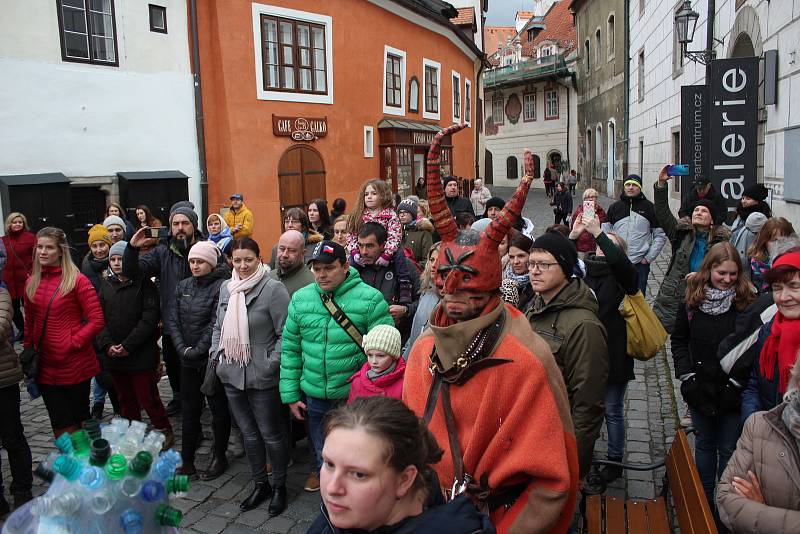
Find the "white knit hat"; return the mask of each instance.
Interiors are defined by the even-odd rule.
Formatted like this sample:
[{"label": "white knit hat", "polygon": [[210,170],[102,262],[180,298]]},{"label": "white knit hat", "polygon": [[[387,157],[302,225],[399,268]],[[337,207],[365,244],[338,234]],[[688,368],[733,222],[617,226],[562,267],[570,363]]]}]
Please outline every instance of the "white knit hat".
[{"label": "white knit hat", "polygon": [[372,350],[378,350],[391,356],[395,359],[399,358],[401,354],[401,334],[395,327],[388,325],[377,325],[363,337],[362,345],[365,352]]},{"label": "white knit hat", "polygon": [[124,231],[126,227],[125,223],[121,217],[113,215],[107,217],[103,222],[103,226],[107,227],[114,225],[120,226]]}]

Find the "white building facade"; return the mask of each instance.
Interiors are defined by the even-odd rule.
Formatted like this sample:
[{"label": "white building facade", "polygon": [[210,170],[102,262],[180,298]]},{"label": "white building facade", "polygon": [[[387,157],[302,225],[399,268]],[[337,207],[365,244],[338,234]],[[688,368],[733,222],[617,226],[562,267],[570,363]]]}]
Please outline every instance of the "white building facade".
[{"label": "white building facade", "polygon": [[[99,187],[111,201],[118,199],[118,172],[178,171],[188,176],[189,199],[200,207],[200,173],[195,118],[193,79],[191,69],[186,0],[155,0],[155,4],[117,0],[32,0],[24,2],[7,2],[0,23],[0,70],[4,77],[0,89],[0,175],[28,175],[40,173],[62,173],[70,179],[71,187]],[[148,203],[143,197],[136,202]]]},{"label": "white building facade", "polygon": [[[800,177],[793,170],[800,170],[800,156],[796,149],[800,136],[800,114],[791,110],[790,101],[800,102],[800,65],[797,54],[800,43],[800,4],[790,1],[746,0],[716,0],[714,31],[716,59],[763,55],[766,50],[778,50],[777,75],[777,103],[764,106],[763,93],[759,96],[758,129],[758,180],[772,191],[769,200],[775,216],[783,216],[794,222],[800,221]],[[630,87],[629,98],[630,128],[628,151],[630,172],[641,174],[645,182],[645,193],[652,198],[652,185],[662,167],[680,158],[681,86],[706,83],[705,67],[681,57],[676,35],[674,17],[683,1],[638,0],[630,2]],[[706,42],[708,0],[692,1],[692,9],[700,15],[693,42],[689,46],[689,50],[703,50]],[[671,184],[671,203],[676,210],[680,202],[680,195]],[[761,72],[763,92],[764,64],[762,60]]]}]

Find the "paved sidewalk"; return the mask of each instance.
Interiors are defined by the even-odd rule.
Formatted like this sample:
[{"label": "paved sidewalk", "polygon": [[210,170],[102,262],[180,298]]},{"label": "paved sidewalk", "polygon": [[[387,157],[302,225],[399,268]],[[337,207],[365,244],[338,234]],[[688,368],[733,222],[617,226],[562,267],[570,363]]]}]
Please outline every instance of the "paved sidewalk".
[{"label": "paved sidewalk", "polygon": [[[180,532],[213,534],[220,533],[305,533],[319,512],[319,493],[306,493],[302,487],[311,465],[306,443],[302,440],[293,452],[294,466],[289,469],[288,487],[289,507],[283,514],[269,519],[265,505],[246,513],[239,512],[238,504],[251,490],[249,468],[244,458],[232,461],[230,470],[217,480],[208,482],[196,481],[185,499],[176,500],[173,505],[185,513]],[[630,383],[626,400],[627,426],[627,462],[651,462],[663,457],[675,432],[677,421],[677,386],[671,379],[671,360],[665,352],[648,362],[636,362],[636,380]],[[32,401],[22,387],[22,420],[33,453],[35,465],[54,449],[48,417],[41,399]],[[663,468],[653,473],[631,472],[611,486],[610,492],[651,499],[660,487]],[[538,236],[553,222],[552,211],[542,189],[531,192],[523,214],[533,220]],[[670,251],[668,245],[652,269],[648,297],[655,294],[666,269]],[[205,439],[198,453],[197,467],[205,468],[209,461],[211,442]],[[0,455],[3,476],[7,486],[10,479],[7,457],[4,450]],[[165,405],[172,397],[166,378],[159,384]],[[598,456],[604,457],[606,446],[605,425],[596,449]],[[171,420],[176,432],[176,449],[180,451],[180,418],[174,416]],[[489,185],[494,194],[508,199],[513,190],[509,188],[495,188]],[[210,414],[206,411],[203,418],[205,435],[211,437]],[[47,487],[35,479],[34,494],[43,493]],[[107,402],[105,420],[111,419],[111,409]],[[600,203],[607,208],[612,200],[601,198]],[[576,206],[581,199],[580,192],[575,197]]]}]

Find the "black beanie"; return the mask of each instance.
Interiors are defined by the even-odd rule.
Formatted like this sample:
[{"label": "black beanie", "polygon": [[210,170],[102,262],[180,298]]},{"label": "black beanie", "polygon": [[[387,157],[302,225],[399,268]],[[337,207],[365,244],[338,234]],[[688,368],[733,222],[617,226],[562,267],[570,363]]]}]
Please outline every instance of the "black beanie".
[{"label": "black beanie", "polygon": [[449,182],[454,181],[458,182],[458,178],[457,178],[454,176],[448,176],[443,179],[443,187],[446,187]]},{"label": "black beanie", "polygon": [[503,209],[505,205],[505,201],[501,198],[496,196],[491,198],[486,202],[485,207],[487,212],[490,207],[494,207],[499,209]]},{"label": "black beanie", "polygon": [[541,249],[546,251],[553,255],[567,278],[571,278],[574,272],[574,268],[578,261],[577,251],[572,242],[561,234],[553,233],[548,232],[537,238],[533,243],[532,249]]},{"label": "black beanie", "polygon": [[713,223],[715,225],[721,224],[719,220],[721,216],[716,207],[710,200],[706,199],[702,199],[695,202],[692,207],[692,212],[696,207],[701,206],[706,207],[711,214]]},{"label": "black beanie", "polygon": [[765,201],[768,195],[768,189],[762,184],[756,184],[744,190],[742,194],[743,197],[748,197],[758,201]]}]

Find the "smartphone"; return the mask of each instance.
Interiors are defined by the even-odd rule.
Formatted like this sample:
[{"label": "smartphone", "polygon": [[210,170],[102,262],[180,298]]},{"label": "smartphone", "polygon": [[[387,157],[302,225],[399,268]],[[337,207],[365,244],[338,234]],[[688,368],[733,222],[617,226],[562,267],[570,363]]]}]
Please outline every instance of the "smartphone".
[{"label": "smartphone", "polygon": [[687,164],[675,164],[673,165],[668,165],[667,170],[667,176],[688,176],[689,172],[689,168]]},{"label": "smartphone", "polygon": [[595,202],[591,200],[584,200],[583,203],[583,208],[582,212],[584,217],[588,219],[591,219],[595,217]]},{"label": "smartphone", "polygon": [[150,238],[167,238],[169,235],[168,228],[163,226],[161,227],[148,227],[148,234]]}]

